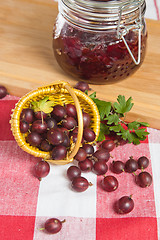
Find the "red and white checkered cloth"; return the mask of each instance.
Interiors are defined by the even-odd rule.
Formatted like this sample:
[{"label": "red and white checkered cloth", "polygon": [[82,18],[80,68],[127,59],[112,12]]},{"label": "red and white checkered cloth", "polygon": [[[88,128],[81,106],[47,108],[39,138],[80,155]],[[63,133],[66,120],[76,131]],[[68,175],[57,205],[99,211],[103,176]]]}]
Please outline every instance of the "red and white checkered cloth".
[{"label": "red and white checkered cloth", "polygon": [[[9,124],[11,109],[13,109],[18,98],[7,95],[4,99],[0,100],[0,240],[72,240],[143,240],[155,240],[160,239],[160,131],[154,129],[148,128],[150,135],[146,141],[137,146],[130,144],[118,147],[112,151],[113,159],[125,161],[132,155],[136,160],[139,156],[146,155],[150,160],[150,164],[146,171],[151,173],[153,177],[153,184],[147,188],[141,188],[136,185],[133,174],[122,173],[116,176],[119,182],[119,188],[114,192],[106,193],[99,186],[99,181],[104,177],[89,173],[82,174],[94,185],[84,192],[80,193],[72,191],[70,187],[70,182],[66,176],[66,171],[69,165],[60,166],[52,165],[49,175],[40,182],[33,174],[33,169],[39,159],[28,154],[19,148],[12,135]],[[113,207],[114,202],[122,196],[133,194],[133,198],[135,203],[135,207],[133,211],[125,215],[119,215],[114,212]],[[48,234],[40,230],[44,225],[44,222],[50,217],[56,217],[61,220],[66,219],[61,231],[56,234]],[[113,161],[110,158],[109,162]],[[107,174],[111,173],[108,170]]]}]

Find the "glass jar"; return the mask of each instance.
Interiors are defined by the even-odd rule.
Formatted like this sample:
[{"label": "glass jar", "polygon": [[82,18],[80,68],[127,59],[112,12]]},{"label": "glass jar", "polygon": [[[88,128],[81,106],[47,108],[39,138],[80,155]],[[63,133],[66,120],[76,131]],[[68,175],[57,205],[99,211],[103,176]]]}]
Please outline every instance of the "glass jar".
[{"label": "glass jar", "polygon": [[93,0],[58,0],[59,11],[54,29],[53,38],[53,47],[55,57],[58,63],[64,71],[72,76],[77,80],[83,80],[93,84],[102,84],[113,83],[124,79],[134,73],[139,68],[143,61],[145,55],[147,34],[144,16],[146,8],[145,0],[107,0],[103,1]]}]

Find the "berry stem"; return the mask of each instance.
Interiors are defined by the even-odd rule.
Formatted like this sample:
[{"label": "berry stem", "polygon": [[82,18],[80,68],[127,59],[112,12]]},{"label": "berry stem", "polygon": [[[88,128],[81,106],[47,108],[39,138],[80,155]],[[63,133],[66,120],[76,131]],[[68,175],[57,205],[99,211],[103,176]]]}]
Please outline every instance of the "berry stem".
[{"label": "berry stem", "polygon": [[45,228],[41,228],[38,230],[42,231],[46,229]]},{"label": "berry stem", "polygon": [[89,186],[93,186],[94,185],[90,182],[89,181]]},{"label": "berry stem", "polygon": [[138,176],[137,175],[134,171],[133,174],[134,176]]},{"label": "berry stem", "polygon": [[41,113],[42,125],[44,122],[42,111],[41,110]]},{"label": "berry stem", "polygon": [[66,222],[66,219],[65,219],[61,221],[62,224]]}]

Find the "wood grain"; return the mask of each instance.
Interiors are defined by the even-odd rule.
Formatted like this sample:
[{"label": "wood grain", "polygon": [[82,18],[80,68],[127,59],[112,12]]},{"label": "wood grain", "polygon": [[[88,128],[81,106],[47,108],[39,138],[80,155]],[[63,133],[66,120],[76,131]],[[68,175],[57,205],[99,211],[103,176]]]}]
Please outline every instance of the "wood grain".
[{"label": "wood grain", "polygon": [[[10,94],[21,96],[31,90],[43,85],[59,80],[68,81],[73,87],[78,79],[74,79],[64,73],[58,65],[54,57],[52,49],[52,30],[57,14],[57,2],[46,0],[6,0],[1,2],[0,11],[0,46],[1,50],[0,59],[0,83],[6,86]],[[131,121],[136,120],[149,122],[150,126],[154,128],[160,129],[160,21],[147,20],[148,38],[148,45],[145,60],[141,67],[135,74],[123,81],[115,84],[107,85],[91,85],[92,90],[97,92],[97,97],[109,101],[116,101],[117,96],[122,93],[126,98],[132,96],[134,104],[132,111],[128,115],[127,120]]]}]

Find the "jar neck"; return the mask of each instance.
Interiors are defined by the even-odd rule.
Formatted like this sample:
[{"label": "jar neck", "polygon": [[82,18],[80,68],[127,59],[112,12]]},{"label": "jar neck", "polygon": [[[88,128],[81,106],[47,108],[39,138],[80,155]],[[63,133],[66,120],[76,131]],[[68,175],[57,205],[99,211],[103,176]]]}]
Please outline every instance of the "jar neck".
[{"label": "jar neck", "polygon": [[144,16],[146,8],[145,0],[112,0],[108,1],[80,0],[59,0],[59,11],[62,15],[69,23],[74,25],[80,28],[83,28],[92,31],[102,31],[112,29],[125,29],[129,25],[134,25],[139,23]]}]

